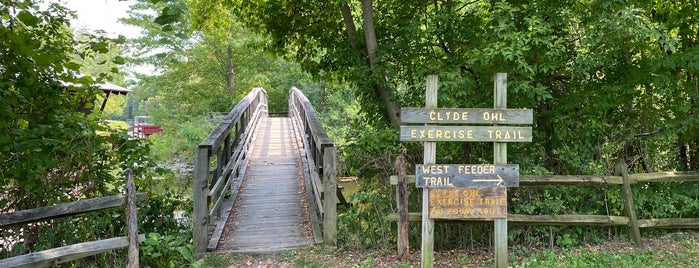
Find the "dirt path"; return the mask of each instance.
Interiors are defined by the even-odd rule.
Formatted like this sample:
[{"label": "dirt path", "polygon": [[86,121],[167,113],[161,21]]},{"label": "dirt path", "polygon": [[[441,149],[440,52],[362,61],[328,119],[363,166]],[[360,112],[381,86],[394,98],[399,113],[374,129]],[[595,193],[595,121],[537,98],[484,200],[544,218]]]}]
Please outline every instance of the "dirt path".
[{"label": "dirt path", "polygon": [[[304,249],[265,255],[229,254],[209,257],[208,267],[420,267],[420,251],[413,249],[408,260],[398,260],[395,256],[395,252],[383,252],[379,250],[368,251],[338,250],[328,249],[321,247],[310,247]],[[642,255],[652,253],[652,263],[661,263],[663,267],[686,267],[686,263],[699,263],[699,232],[680,232],[657,237],[647,237],[643,239],[644,243],[644,248],[637,248],[625,240],[620,239],[606,242],[599,245],[585,245],[569,249],[555,248],[551,250],[547,248],[519,250],[511,249],[510,258],[515,260],[510,262],[510,266],[522,267],[522,262],[529,261],[531,256],[546,251],[553,253],[563,262],[566,256],[596,252],[601,252],[613,254],[635,254]],[[487,251],[458,249],[446,251],[435,252],[435,267],[492,267],[492,252]],[[647,267],[659,267],[650,263]]]}]

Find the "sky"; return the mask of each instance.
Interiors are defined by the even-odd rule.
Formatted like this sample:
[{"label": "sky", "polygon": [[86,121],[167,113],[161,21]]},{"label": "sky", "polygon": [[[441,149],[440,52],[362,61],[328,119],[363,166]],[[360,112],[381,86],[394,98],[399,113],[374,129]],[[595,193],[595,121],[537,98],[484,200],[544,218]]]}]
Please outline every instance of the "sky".
[{"label": "sky", "polygon": [[75,29],[84,28],[95,30],[101,29],[108,33],[108,37],[116,37],[119,35],[123,35],[130,39],[139,36],[139,29],[135,27],[127,26],[117,22],[118,18],[127,17],[128,7],[136,2],[132,0],[123,1],[115,0],[54,0],[52,1],[64,3],[66,7],[77,12],[77,21],[73,21],[72,24]]}]

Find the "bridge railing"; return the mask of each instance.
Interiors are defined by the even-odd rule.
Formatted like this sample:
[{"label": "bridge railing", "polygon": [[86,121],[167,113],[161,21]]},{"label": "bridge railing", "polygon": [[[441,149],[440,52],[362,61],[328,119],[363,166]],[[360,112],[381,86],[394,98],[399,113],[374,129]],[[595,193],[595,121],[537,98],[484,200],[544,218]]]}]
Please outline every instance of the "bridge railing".
[{"label": "bridge railing", "polygon": [[213,220],[222,216],[221,212],[222,204],[229,202],[235,202],[248,162],[247,148],[256,125],[261,117],[267,116],[267,94],[265,90],[259,87],[254,89],[233,108],[223,119],[220,125],[197,147],[195,155],[193,202],[193,244],[198,258],[203,256],[207,249],[211,250],[215,248],[223,230],[226,220],[218,221],[219,225],[212,230],[210,225]]},{"label": "bridge railing", "polygon": [[[312,222],[318,222],[317,218],[322,217],[323,242],[327,245],[337,246],[337,210],[336,151],[333,143],[327,135],[311,103],[303,93],[293,86],[289,92],[288,106],[289,116],[292,120],[297,131],[302,137],[305,157],[302,157],[306,164],[307,169],[306,186],[312,188],[306,191],[313,196],[309,198],[309,206],[313,206],[320,215],[311,212]],[[316,237],[317,242],[321,239]]]}]

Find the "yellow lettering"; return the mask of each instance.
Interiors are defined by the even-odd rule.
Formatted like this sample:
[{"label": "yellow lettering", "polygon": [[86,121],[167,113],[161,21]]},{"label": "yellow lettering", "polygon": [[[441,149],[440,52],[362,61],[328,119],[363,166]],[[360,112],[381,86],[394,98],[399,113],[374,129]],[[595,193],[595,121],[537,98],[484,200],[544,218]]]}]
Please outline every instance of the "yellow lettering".
[{"label": "yellow lettering", "polygon": [[489,138],[492,139],[493,138],[493,134],[492,136],[493,133],[493,130],[488,130]]},{"label": "yellow lettering", "polygon": [[417,130],[415,129],[411,129],[410,133],[410,137],[414,139],[417,137]]},{"label": "yellow lettering", "polygon": [[434,110],[430,110],[429,116],[430,120],[434,121],[437,120],[436,117],[436,112]]},{"label": "yellow lettering", "polygon": [[468,139],[473,139],[473,130],[468,130],[467,135]]},{"label": "yellow lettering", "polygon": [[496,139],[502,139],[502,132],[501,130],[497,130],[496,129],[495,134]]},{"label": "yellow lettering", "polygon": [[461,116],[462,120],[466,121],[467,119],[468,121],[468,112],[462,112]]},{"label": "yellow lettering", "polygon": [[511,138],[510,135],[509,131],[505,131],[505,135],[504,138],[506,139],[510,139]]},{"label": "yellow lettering", "polygon": [[464,134],[464,130],[459,130],[458,133],[459,138],[462,139],[463,139],[465,135]]},{"label": "yellow lettering", "polygon": [[437,137],[435,138],[441,139],[442,137],[442,130],[436,130],[435,136]]}]

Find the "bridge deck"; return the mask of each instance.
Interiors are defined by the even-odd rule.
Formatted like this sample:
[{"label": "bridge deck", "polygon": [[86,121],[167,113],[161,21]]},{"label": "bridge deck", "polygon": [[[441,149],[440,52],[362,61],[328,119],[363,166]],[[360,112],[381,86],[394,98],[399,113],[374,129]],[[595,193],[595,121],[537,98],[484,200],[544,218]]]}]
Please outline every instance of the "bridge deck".
[{"label": "bridge deck", "polygon": [[253,137],[253,146],[246,178],[242,185],[238,198],[226,225],[225,231],[219,243],[218,250],[242,252],[264,252],[275,251],[305,246],[313,243],[312,234],[303,184],[303,168],[301,164],[299,149],[290,118],[261,118],[256,133]]}]

